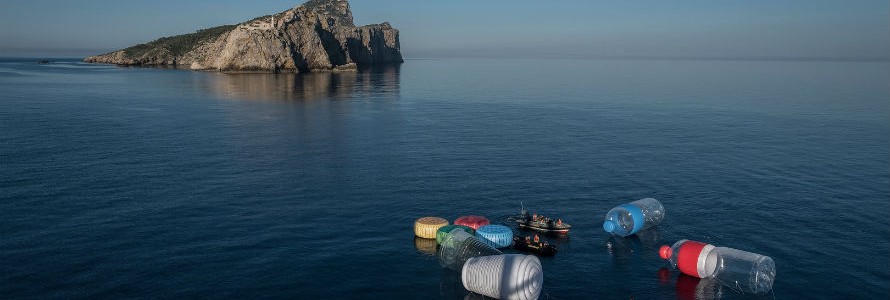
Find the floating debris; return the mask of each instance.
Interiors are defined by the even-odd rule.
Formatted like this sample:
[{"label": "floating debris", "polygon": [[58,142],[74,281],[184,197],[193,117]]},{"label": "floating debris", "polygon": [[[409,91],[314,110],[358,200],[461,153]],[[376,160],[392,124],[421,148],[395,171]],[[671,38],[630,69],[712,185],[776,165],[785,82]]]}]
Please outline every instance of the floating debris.
[{"label": "floating debris", "polygon": [[513,239],[513,233],[511,229],[502,225],[485,225],[477,229],[475,233],[476,237],[495,248],[505,248],[511,246]]},{"label": "floating debris", "polygon": [[680,240],[671,247],[665,245],[660,248],[659,253],[660,257],[670,261],[671,265],[685,274],[701,278],[713,278],[720,283],[740,292],[763,294],[771,291],[776,273],[775,264],[770,257],[758,254],[725,247],[716,247],[712,245],[700,242],[687,240]]},{"label": "floating debris", "polygon": [[468,215],[469,216],[464,216],[457,218],[454,222],[454,224],[467,226],[472,228],[475,230],[482,226],[489,225],[490,223],[488,219],[482,216]]},{"label": "floating debris", "polygon": [[541,264],[538,258],[530,255],[512,254],[477,257],[468,259],[462,269],[461,275],[463,284],[467,290],[490,297],[505,300],[533,300],[539,298],[543,285],[543,272]]},{"label": "floating debris", "polygon": [[436,239],[436,233],[438,229],[444,226],[449,225],[449,223],[446,219],[438,217],[423,217],[415,220],[414,231],[416,236],[423,238],[432,239]]},{"label": "floating debris", "polygon": [[441,227],[437,230],[436,235],[436,240],[437,244],[441,244],[444,237],[453,230],[460,229],[458,230],[463,230],[471,235],[475,235],[475,230],[467,226],[459,225],[449,225]]},{"label": "floating debris", "polygon": [[653,198],[646,198],[626,204],[619,205],[606,213],[603,227],[605,231],[620,236],[625,237],[659,224],[664,219],[665,211],[663,205],[657,200]]}]

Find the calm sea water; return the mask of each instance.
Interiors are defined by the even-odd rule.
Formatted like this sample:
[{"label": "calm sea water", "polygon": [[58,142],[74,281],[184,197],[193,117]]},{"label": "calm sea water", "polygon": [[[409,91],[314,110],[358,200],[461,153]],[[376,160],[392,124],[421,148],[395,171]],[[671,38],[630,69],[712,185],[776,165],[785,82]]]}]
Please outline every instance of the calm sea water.
[{"label": "calm sea water", "polygon": [[[452,219],[465,214],[480,214],[500,223],[523,204],[534,211],[558,216],[575,226],[567,239],[555,239],[562,249],[554,258],[542,258],[545,275],[543,299],[886,298],[890,293],[890,64],[884,62],[696,61],[620,60],[446,60],[408,60],[404,65],[356,72],[301,75],[227,74],[90,65],[67,60],[39,66],[32,59],[0,62],[0,294],[4,299],[33,298],[82,299],[117,298],[478,299],[462,288],[458,273],[442,268],[433,256],[434,246],[413,237],[413,220],[428,214]],[[774,258],[778,272],[773,292],[757,298],[680,275],[657,256],[657,247],[687,238],[764,254]],[[632,238],[611,238],[600,229],[603,215],[611,206],[651,196],[665,203],[667,215],[663,225]]]}]

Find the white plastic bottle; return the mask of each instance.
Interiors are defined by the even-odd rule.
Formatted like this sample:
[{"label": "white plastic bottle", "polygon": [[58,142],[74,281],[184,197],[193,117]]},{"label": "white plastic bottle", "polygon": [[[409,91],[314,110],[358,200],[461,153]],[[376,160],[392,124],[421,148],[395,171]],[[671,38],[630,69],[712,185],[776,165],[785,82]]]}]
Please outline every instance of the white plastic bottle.
[{"label": "white plastic bottle", "polygon": [[499,255],[476,257],[469,258],[464,265],[461,272],[463,285],[467,290],[497,299],[506,300],[537,300],[543,287],[543,273],[541,264],[538,258],[530,255],[508,254]]},{"label": "white plastic bottle", "polygon": [[625,237],[659,224],[664,219],[665,213],[663,205],[657,200],[653,198],[646,198],[629,203],[617,206],[606,213],[603,227],[605,231],[620,236]]},{"label": "white plastic bottle", "polygon": [[659,252],[660,257],[670,261],[671,265],[686,274],[700,278],[712,278],[718,282],[736,291],[757,294],[763,294],[769,292],[772,288],[776,273],[774,260],[767,256],[726,247],[718,247],[700,242],[687,240],[680,240],[671,247],[666,245],[662,246]]}]

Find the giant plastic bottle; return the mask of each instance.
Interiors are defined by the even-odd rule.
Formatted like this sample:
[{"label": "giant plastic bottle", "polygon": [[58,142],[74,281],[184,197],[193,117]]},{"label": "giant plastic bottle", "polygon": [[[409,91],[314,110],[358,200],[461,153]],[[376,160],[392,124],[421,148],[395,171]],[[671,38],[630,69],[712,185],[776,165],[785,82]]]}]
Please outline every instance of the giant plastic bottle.
[{"label": "giant plastic bottle", "polygon": [[441,265],[457,271],[461,271],[465,262],[469,259],[475,257],[495,255],[503,254],[502,252],[494,248],[463,230],[453,230],[444,236],[437,253]]},{"label": "giant plastic bottle", "polygon": [[530,255],[508,254],[468,258],[461,271],[463,285],[467,290],[497,299],[506,300],[537,300],[543,287],[543,273],[541,264],[538,258]]},{"label": "giant plastic bottle", "polygon": [[776,273],[774,261],[770,257],[758,254],[725,247],[718,247],[700,242],[687,240],[680,240],[671,247],[666,245],[662,246],[659,252],[660,257],[670,261],[671,265],[686,274],[700,278],[713,278],[718,282],[740,292],[762,294],[771,290]]},{"label": "giant plastic bottle", "polygon": [[607,212],[603,225],[604,231],[620,236],[625,237],[659,224],[664,219],[665,211],[663,205],[657,200],[653,198],[646,198],[629,203],[620,205]]}]

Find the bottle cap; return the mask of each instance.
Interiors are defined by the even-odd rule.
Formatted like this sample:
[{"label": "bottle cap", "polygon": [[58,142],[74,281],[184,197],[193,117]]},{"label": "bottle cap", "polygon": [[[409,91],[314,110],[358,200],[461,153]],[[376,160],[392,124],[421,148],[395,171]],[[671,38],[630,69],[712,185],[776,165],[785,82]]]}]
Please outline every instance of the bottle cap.
[{"label": "bottle cap", "polygon": [[671,247],[666,245],[662,245],[659,250],[659,254],[661,258],[666,260],[670,259],[671,255],[672,255],[672,251]]},{"label": "bottle cap", "polygon": [[495,248],[502,248],[509,247],[513,241],[513,233],[511,229],[502,225],[486,225],[478,228],[475,233],[477,238]]},{"label": "bottle cap", "polygon": [[454,221],[454,224],[467,226],[472,228],[475,230],[482,226],[490,224],[490,221],[486,218],[482,216],[472,215],[462,216],[458,218]]},{"label": "bottle cap", "polygon": [[603,223],[603,227],[605,231],[610,233],[614,231],[616,229],[617,225],[614,221],[608,220]]},{"label": "bottle cap", "polygon": [[414,226],[414,231],[416,236],[423,238],[433,239],[436,238],[436,233],[438,229],[449,224],[448,220],[438,217],[431,217],[423,217],[416,220]]}]

